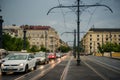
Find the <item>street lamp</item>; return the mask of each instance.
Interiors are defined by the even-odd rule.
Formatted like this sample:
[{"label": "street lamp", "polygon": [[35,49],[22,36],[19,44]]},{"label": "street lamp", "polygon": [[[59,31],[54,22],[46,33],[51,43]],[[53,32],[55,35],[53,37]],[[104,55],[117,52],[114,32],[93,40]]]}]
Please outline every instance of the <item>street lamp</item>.
[{"label": "street lamp", "polygon": [[45,31],[45,47],[47,51],[47,31]]},{"label": "street lamp", "polygon": [[26,29],[24,27],[23,32],[24,35],[23,36],[23,50],[26,50]]},{"label": "street lamp", "polygon": [[2,48],[2,25],[3,21],[2,16],[0,16],[0,48]]},{"label": "street lamp", "polygon": [[79,43],[80,39],[80,36],[79,31],[80,33],[79,29],[80,31],[80,18],[79,14],[80,16],[80,11],[79,7],[80,3],[80,0],[76,0],[78,1],[77,8],[78,12],[77,10],[77,65],[80,65],[80,60],[81,62],[80,57],[80,49],[79,51],[80,45],[80,41]]}]

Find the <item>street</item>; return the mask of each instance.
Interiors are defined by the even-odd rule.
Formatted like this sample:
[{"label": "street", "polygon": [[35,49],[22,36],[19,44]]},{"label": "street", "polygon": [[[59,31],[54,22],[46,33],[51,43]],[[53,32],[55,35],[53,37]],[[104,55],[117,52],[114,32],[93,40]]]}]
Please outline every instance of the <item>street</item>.
[{"label": "street", "polygon": [[82,57],[84,64],[85,64],[97,74],[103,78],[105,80],[119,80],[120,79],[119,74],[120,76],[120,61],[118,60],[108,58],[104,57],[89,56],[87,57]]},{"label": "street", "polygon": [[88,56],[83,56],[79,57],[81,58],[81,65],[79,66],[76,65],[76,59],[75,59],[71,56],[67,55],[67,56],[61,58],[61,60],[59,57],[56,61],[52,61],[48,64],[44,65],[40,65],[36,68],[38,69],[34,71],[29,71],[27,74],[23,73],[16,73],[12,74],[10,73],[6,75],[0,76],[1,80],[49,80],[47,79],[52,80],[81,80],[79,79],[84,80],[119,80],[120,78],[120,61],[118,60],[105,57]]}]

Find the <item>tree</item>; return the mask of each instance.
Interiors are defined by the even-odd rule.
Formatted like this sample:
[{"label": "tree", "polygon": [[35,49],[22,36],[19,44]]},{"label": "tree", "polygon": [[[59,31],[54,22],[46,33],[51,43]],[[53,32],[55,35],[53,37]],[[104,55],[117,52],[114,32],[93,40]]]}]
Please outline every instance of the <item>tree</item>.
[{"label": "tree", "polygon": [[35,45],[34,45],[28,50],[31,52],[37,52],[38,50],[37,46]]},{"label": "tree", "polygon": [[106,44],[100,45],[98,47],[98,51],[99,49],[100,53],[109,52],[113,52],[111,51],[116,52],[120,52],[120,44],[107,42]]},{"label": "tree", "polygon": [[[10,51],[21,51],[23,47],[23,40],[20,38],[12,37],[8,34],[3,34],[3,48]],[[29,43],[27,39],[26,41],[27,49],[29,49]]]},{"label": "tree", "polygon": [[57,50],[63,52],[67,52],[71,50],[71,48],[69,47],[64,46],[60,46]]}]

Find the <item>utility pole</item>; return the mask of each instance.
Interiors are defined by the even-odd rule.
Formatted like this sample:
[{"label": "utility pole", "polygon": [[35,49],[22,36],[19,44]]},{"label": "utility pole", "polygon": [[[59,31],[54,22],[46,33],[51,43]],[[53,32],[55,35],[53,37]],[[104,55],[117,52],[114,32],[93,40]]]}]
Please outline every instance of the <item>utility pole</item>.
[{"label": "utility pole", "polygon": [[[2,37],[2,23],[4,22],[2,18],[2,16],[0,16],[0,50],[2,47],[2,40],[3,42]],[[1,8],[0,10],[1,12]]]},{"label": "utility pole", "polygon": [[[110,32],[110,46],[111,48],[111,43],[112,39],[111,30]],[[110,49],[110,56],[112,59],[112,53]]]},{"label": "utility pole", "polygon": [[79,7],[80,3],[80,0],[76,0],[78,1],[77,8],[77,37],[78,35],[77,42],[77,65],[80,65],[80,60],[81,62],[80,57],[80,49],[79,51],[80,47],[80,36],[79,31],[80,33],[79,29],[80,31],[80,17],[79,19],[80,11]]},{"label": "utility pole", "polygon": [[73,53],[75,59],[76,57],[76,29],[74,29],[74,40],[73,49]]},{"label": "utility pole", "polygon": [[23,50],[26,50],[26,29],[24,27],[23,31],[24,35],[23,36]]},{"label": "utility pole", "polygon": [[79,40],[80,36],[79,31],[80,27],[79,29],[80,22],[79,21],[79,16],[80,12],[79,7],[86,7],[86,8],[100,6],[108,8],[112,13],[113,13],[112,9],[109,7],[105,5],[101,4],[87,5],[80,5],[80,0],[77,0],[78,4],[76,5],[69,6],[65,6],[61,5],[53,7],[50,9],[49,10],[47,13],[47,16],[53,9],[58,8],[69,8],[76,7],[77,9],[77,53],[78,51],[77,56],[77,65],[80,65],[80,54],[79,50],[80,42],[79,44],[80,38]]},{"label": "utility pole", "polygon": [[45,47],[47,51],[47,31],[45,31]]}]

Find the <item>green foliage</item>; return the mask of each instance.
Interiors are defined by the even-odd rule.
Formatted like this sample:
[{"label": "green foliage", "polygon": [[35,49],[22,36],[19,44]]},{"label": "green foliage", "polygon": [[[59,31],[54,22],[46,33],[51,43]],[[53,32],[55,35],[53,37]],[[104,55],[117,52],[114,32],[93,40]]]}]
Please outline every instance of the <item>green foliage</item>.
[{"label": "green foliage", "polygon": [[36,47],[38,46],[33,45],[29,50],[29,52],[36,52],[40,50]]},{"label": "green foliage", "polygon": [[46,52],[48,50],[43,46],[42,45],[40,51]]},{"label": "green foliage", "polygon": [[58,49],[58,51],[65,52],[67,52],[71,50],[71,48],[69,47],[64,46],[60,46]]},{"label": "green foliage", "polygon": [[119,45],[115,43],[106,42],[108,43],[101,45],[98,46],[98,49],[101,53],[106,52],[112,52],[110,51],[116,52],[120,52],[120,43]]},{"label": "green foliage", "polygon": [[[3,48],[10,51],[21,51],[23,47],[23,40],[20,38],[12,37],[8,34],[4,34],[3,37]],[[30,42],[26,41],[27,48],[29,48],[29,43]]]}]

